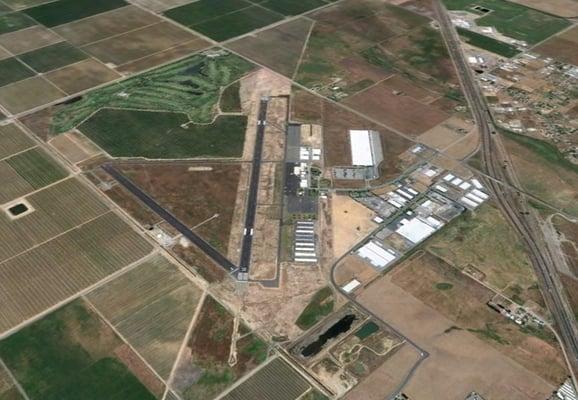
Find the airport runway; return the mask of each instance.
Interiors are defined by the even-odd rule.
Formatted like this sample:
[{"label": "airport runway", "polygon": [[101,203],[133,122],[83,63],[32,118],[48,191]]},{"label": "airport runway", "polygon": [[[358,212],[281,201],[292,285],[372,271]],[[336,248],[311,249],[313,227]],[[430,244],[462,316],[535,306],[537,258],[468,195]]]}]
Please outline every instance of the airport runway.
[{"label": "airport runway", "polygon": [[251,175],[244,230],[242,244],[238,279],[243,280],[248,280],[249,265],[251,260],[252,245],[257,205],[257,201],[264,137],[268,102],[268,98],[261,98],[257,124],[257,133],[255,142],[254,153],[252,164]]},{"label": "airport runway", "polygon": [[133,183],[119,171],[110,164],[105,164],[101,167],[126,189],[134,195],[155,213],[172,226],[180,233],[199,248],[210,258],[229,273],[234,272],[237,268],[235,265],[210,244],[192,231],[177,218],[155,201],[155,200]]}]

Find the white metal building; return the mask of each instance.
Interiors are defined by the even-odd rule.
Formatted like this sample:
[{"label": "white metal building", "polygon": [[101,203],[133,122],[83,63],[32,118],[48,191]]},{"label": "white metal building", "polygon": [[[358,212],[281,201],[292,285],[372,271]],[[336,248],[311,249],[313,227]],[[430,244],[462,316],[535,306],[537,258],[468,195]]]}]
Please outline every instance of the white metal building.
[{"label": "white metal building", "polygon": [[370,167],[372,174],[372,178],[377,178],[379,175],[378,167],[383,160],[383,154],[380,136],[378,132],[367,130],[349,130],[352,161],[352,166],[359,166]]},{"label": "white metal building", "polygon": [[370,241],[360,248],[358,249],[357,254],[371,263],[375,268],[382,269],[396,259],[396,255],[392,252],[380,246],[376,242]]}]

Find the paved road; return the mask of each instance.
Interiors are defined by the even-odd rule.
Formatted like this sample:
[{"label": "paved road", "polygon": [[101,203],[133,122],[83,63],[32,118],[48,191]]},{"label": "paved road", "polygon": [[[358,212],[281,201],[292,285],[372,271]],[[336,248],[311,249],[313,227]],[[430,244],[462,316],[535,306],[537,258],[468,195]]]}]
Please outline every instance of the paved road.
[{"label": "paved road", "polygon": [[462,52],[457,34],[445,9],[439,0],[435,0],[436,10],[442,33],[456,66],[469,105],[477,124],[481,138],[481,151],[483,164],[487,174],[492,178],[487,180],[488,186],[506,218],[522,238],[528,248],[531,261],[540,283],[545,301],[553,316],[556,327],[559,331],[564,349],[573,370],[578,371],[578,332],[573,313],[566,299],[558,274],[556,263],[539,227],[537,216],[528,209],[525,197],[500,182],[518,187],[515,171],[511,169],[511,163],[504,164],[504,160],[508,160],[508,156],[496,131],[490,111]]},{"label": "paved road", "polygon": [[250,183],[245,222],[240,261],[239,272],[246,279],[248,279],[249,265],[250,267],[254,227],[256,213],[261,164],[267,111],[268,102],[268,98],[262,98],[260,104],[257,126],[257,133],[255,143],[252,165]]},{"label": "paved road", "polygon": [[209,243],[193,232],[176,217],[160,205],[151,197],[133,183],[119,171],[110,164],[105,164],[101,167],[126,189],[134,195],[155,213],[172,226],[180,233],[199,248],[210,258],[216,263],[228,272],[232,272],[236,270],[236,266]]}]

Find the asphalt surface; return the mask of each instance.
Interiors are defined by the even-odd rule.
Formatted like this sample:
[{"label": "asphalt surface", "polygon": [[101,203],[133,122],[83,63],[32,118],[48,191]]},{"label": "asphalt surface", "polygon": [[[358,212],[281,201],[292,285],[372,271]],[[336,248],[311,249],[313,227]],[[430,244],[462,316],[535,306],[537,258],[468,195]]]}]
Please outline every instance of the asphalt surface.
[{"label": "asphalt surface", "polygon": [[257,132],[254,149],[254,154],[252,163],[250,183],[244,229],[239,268],[239,273],[248,274],[251,259],[253,236],[257,205],[257,200],[259,184],[262,155],[268,102],[268,98],[262,98],[260,104],[257,126]]},{"label": "asphalt surface", "polygon": [[238,268],[216,249],[206,241],[192,231],[176,217],[160,205],[151,197],[128,179],[128,178],[110,164],[102,165],[103,170],[113,177],[117,182],[134,195],[155,213],[172,226],[180,233],[199,248],[218,265],[223,268],[229,273],[234,271]]},{"label": "asphalt surface", "polygon": [[435,4],[441,31],[457,68],[467,100],[480,132],[482,161],[487,175],[494,179],[487,179],[487,184],[504,215],[526,244],[532,264],[541,286],[544,298],[553,318],[572,369],[578,372],[578,331],[572,311],[567,302],[558,274],[558,270],[550,249],[545,241],[536,216],[528,210],[525,197],[500,182],[516,186],[517,179],[514,171],[510,169],[510,163],[504,164],[508,157],[499,141],[500,137],[495,128],[491,113],[462,52],[458,36],[444,7],[436,0]]}]

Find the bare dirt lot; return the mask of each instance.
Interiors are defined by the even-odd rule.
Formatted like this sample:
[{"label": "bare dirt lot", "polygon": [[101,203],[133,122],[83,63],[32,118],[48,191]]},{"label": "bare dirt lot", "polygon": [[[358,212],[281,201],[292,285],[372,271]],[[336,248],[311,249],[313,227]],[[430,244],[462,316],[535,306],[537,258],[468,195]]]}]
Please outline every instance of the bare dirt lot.
[{"label": "bare dirt lot", "polygon": [[117,65],[121,65],[150,55],[155,53],[197,38],[198,37],[168,22],[160,22],[160,23],[152,25],[117,36],[102,40],[92,44],[82,47],[83,50],[96,57],[104,63],[111,63]]},{"label": "bare dirt lot", "polygon": [[440,124],[425,132],[419,136],[417,140],[422,143],[437,150],[443,151],[458,141],[464,139],[468,132],[474,128],[473,125],[469,124],[461,118],[454,116],[444,121]]},{"label": "bare dirt lot", "polygon": [[53,30],[74,45],[81,46],[101,40],[149,25],[160,22],[160,18],[135,6],[130,5],[107,12],[56,27]]},{"label": "bare dirt lot", "polygon": [[313,23],[309,20],[304,18],[300,18],[267,30],[248,36],[228,44],[227,47],[255,60],[256,61],[290,78],[292,77],[297,66],[310,29]]},{"label": "bare dirt lot", "polygon": [[249,283],[241,287],[235,288],[234,282],[224,282],[215,290],[219,297],[234,309],[239,311],[243,318],[252,328],[271,336],[294,338],[303,332],[295,324],[295,322],[316,292],[327,284],[322,277],[320,270],[309,265],[305,266],[283,263],[282,267],[280,287],[276,289],[266,289],[258,283]]},{"label": "bare dirt lot", "polygon": [[337,285],[342,286],[354,279],[358,280],[363,286],[378,276],[378,272],[368,263],[358,256],[356,255],[349,255],[344,258],[336,268],[335,273],[335,278]]},{"label": "bare dirt lot", "polygon": [[[215,164],[174,163],[167,164],[160,163],[128,164],[118,166],[133,182],[139,186],[175,215],[184,223],[207,240],[218,249],[226,253],[228,244],[240,171],[240,165],[231,163]],[[195,167],[210,167],[210,171]]]},{"label": "bare dirt lot", "polygon": [[[385,124],[410,136],[414,137],[432,128],[448,118],[448,114],[429,105],[424,104],[407,95],[401,93],[397,95],[388,87],[383,82],[346,99],[345,103],[357,110]],[[419,115],[419,119],[415,117]]]},{"label": "bare dirt lot", "polygon": [[406,344],[400,348],[381,366],[368,377],[360,383],[349,393],[345,397],[346,400],[382,400],[387,397],[395,391],[417,361],[419,357],[418,351],[410,345]]},{"label": "bare dirt lot", "polygon": [[[558,60],[576,65],[578,65],[578,51],[576,50],[578,43],[578,27],[574,27],[558,35],[554,36],[545,42],[536,47],[534,50],[543,55],[552,57]],[[578,7],[578,3],[572,2],[574,4]]]},{"label": "bare dirt lot", "polygon": [[405,334],[411,335],[412,339],[430,353],[429,357],[420,367],[404,391],[410,398],[425,399],[463,400],[468,393],[475,390],[486,398],[497,400],[542,400],[552,393],[554,386],[519,365],[467,331],[451,329],[455,323],[426,305],[391,282],[387,276],[377,281],[363,292],[359,298],[362,304]]},{"label": "bare dirt lot", "polygon": [[333,243],[333,256],[335,260],[347,252],[357,243],[363,238],[373,231],[378,225],[371,220],[376,215],[373,211],[367,208],[350,197],[346,195],[333,195],[331,198],[331,210]]},{"label": "bare dirt lot", "polygon": [[68,160],[73,164],[83,161],[98,154],[98,150],[94,148],[90,148],[84,145],[73,132],[68,132],[68,133],[56,136],[49,143],[63,155]]},{"label": "bare dirt lot", "polygon": [[42,26],[32,26],[32,27],[21,30],[0,35],[0,45],[15,55],[34,50],[35,49],[56,43],[62,40],[52,31]]},{"label": "bare dirt lot", "polygon": [[0,88],[0,103],[9,111],[14,114],[26,111],[46,104],[57,100],[67,95],[55,87],[40,76],[37,76]]},{"label": "bare dirt lot", "polygon": [[69,94],[73,94],[111,81],[120,77],[120,75],[111,69],[99,62],[93,59],[88,59],[51,72],[45,75],[48,80],[65,92]]}]

